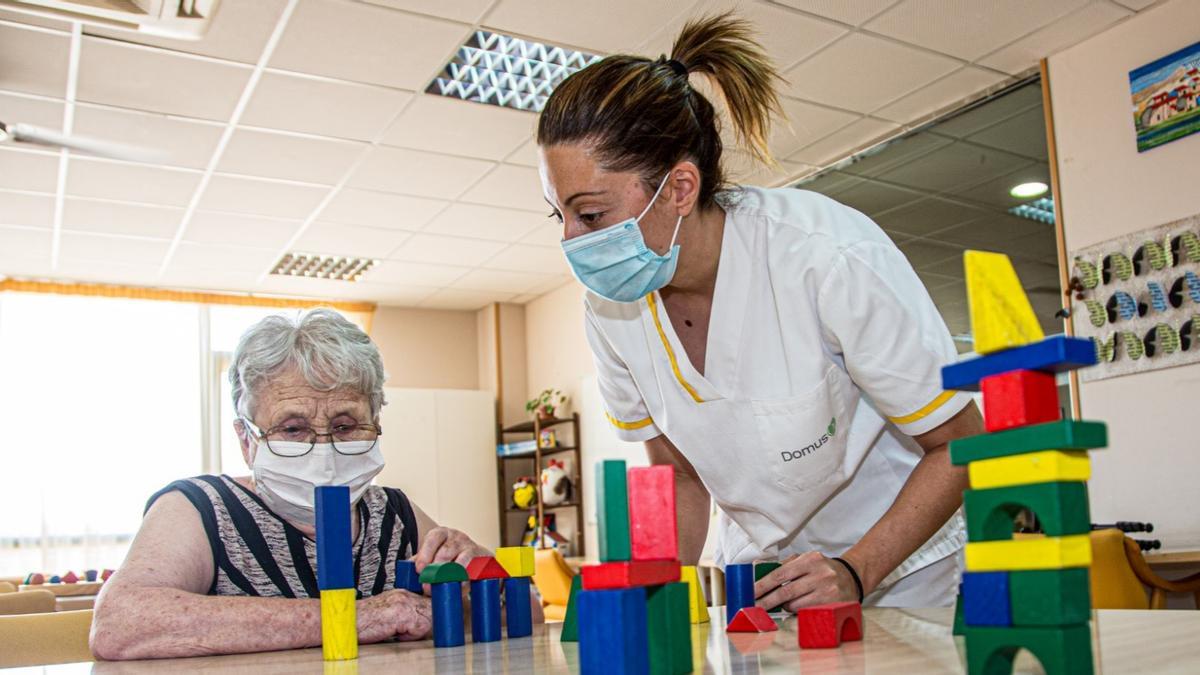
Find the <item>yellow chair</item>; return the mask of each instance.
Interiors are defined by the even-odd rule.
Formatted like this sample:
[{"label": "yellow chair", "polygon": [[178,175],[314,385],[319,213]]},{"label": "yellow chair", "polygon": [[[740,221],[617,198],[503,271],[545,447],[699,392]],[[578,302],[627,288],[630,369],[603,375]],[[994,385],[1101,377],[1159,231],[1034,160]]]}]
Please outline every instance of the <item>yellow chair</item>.
[{"label": "yellow chair", "polygon": [[0,615],[14,615],[53,612],[56,610],[56,597],[52,592],[45,590],[29,590],[10,593],[0,594]]},{"label": "yellow chair", "polygon": [[[1136,542],[1125,536],[1124,532],[1114,528],[1107,528],[1091,532],[1093,557],[1090,580],[1093,607],[1099,609],[1165,609],[1167,593],[1192,593],[1200,608],[1200,573],[1174,581],[1162,578],[1151,570]],[[1151,593],[1148,599],[1146,586],[1150,588]]]},{"label": "yellow chair", "polygon": [[29,614],[17,616],[0,616],[0,668],[44,665],[90,661],[94,660],[87,643],[93,615],[92,609],[76,611]]},{"label": "yellow chair", "polygon": [[5,593],[11,593],[16,591],[16,586],[10,582],[4,581],[0,581],[0,594]]},{"label": "yellow chair", "polygon": [[570,588],[574,573],[556,549],[540,549],[535,551],[535,564],[534,583],[542,598],[546,621],[562,621],[565,617]]}]

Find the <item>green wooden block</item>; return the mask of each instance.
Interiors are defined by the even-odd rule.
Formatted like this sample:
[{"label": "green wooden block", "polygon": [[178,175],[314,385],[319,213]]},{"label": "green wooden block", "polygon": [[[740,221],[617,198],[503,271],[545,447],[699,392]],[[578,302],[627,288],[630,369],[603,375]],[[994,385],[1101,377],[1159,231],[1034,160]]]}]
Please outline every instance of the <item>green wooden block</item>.
[{"label": "green wooden block", "polygon": [[572,579],[568,600],[567,608],[560,635],[560,641],[567,642],[579,642],[578,621],[578,595],[582,588],[582,575],[576,574]]},{"label": "green wooden block", "polygon": [[966,627],[965,632],[968,668],[968,675],[1009,675],[1012,671],[1017,652],[1023,648],[1032,653],[1039,661],[1046,675],[1091,675],[1093,671],[1089,624],[1078,624],[1073,626],[1059,627]]},{"label": "green wooden block", "polygon": [[1021,510],[1027,508],[1035,513],[1044,532],[1049,536],[1061,536],[1091,532],[1086,483],[1078,481],[1063,481],[964,491],[964,508],[966,513],[968,540],[974,542],[1012,539],[1014,520]]},{"label": "green wooden block", "polygon": [[1088,568],[1070,568],[1072,569],[1017,571],[1009,572],[1010,597],[1012,612],[1013,626],[1059,626],[1081,624],[1089,621],[1091,614],[1089,574]]},{"label": "green wooden block", "polygon": [[[782,563],[774,561],[767,561],[765,562],[758,562],[754,563],[754,578],[755,582],[759,581],[765,576],[777,568],[781,567]],[[770,612],[778,612],[783,610],[782,605],[768,610]]]},{"label": "green wooden block", "polygon": [[599,551],[599,558],[602,562],[629,561],[631,556],[630,523],[628,505],[626,462],[622,460],[603,460],[597,464],[596,479]]},{"label": "green wooden block", "polygon": [[949,445],[951,460],[954,465],[965,465],[973,461],[1046,450],[1084,450],[1102,448],[1107,445],[1107,433],[1105,424],[1101,422],[1066,420],[1028,426],[953,440]]},{"label": "green wooden block", "polygon": [[692,671],[691,627],[686,583],[676,583],[647,588],[647,621],[650,671],[651,675],[681,675]]},{"label": "green wooden block", "polygon": [[952,633],[954,636],[964,635],[966,626],[965,622],[963,604],[963,598],[960,584],[960,591],[956,597],[954,619]]},{"label": "green wooden block", "polygon": [[420,574],[419,579],[420,583],[425,584],[434,584],[450,582],[465,582],[469,580],[467,573],[464,567],[457,563],[453,562],[445,562],[427,565]]}]

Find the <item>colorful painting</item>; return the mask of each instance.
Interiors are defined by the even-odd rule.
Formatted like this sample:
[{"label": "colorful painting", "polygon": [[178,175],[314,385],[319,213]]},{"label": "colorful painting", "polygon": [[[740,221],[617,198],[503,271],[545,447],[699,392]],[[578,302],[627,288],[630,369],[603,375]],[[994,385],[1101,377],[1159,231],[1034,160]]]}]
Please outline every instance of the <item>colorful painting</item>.
[{"label": "colorful painting", "polygon": [[1132,101],[1132,108],[1139,152],[1143,152],[1193,133],[1200,130],[1200,41],[1190,46],[1129,72]]}]

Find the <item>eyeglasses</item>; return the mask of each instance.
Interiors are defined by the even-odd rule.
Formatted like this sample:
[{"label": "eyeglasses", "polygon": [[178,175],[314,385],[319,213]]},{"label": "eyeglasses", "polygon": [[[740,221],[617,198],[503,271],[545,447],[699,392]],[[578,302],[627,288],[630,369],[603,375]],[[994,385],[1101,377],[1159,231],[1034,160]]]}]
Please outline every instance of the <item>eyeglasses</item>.
[{"label": "eyeglasses", "polygon": [[269,450],[274,454],[283,457],[299,457],[309,454],[320,437],[328,437],[333,448],[337,453],[345,455],[359,455],[367,453],[374,448],[382,431],[380,426],[373,424],[338,424],[321,431],[304,424],[286,423],[263,431],[243,416],[240,421],[259,438],[265,440]]}]

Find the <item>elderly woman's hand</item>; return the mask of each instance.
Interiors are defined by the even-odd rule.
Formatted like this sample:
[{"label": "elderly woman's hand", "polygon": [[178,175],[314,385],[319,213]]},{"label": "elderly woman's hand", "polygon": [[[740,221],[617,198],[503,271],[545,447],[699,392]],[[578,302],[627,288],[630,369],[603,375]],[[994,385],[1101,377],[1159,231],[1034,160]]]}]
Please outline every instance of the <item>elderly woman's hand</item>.
[{"label": "elderly woman's hand", "polygon": [[362,643],[378,642],[394,638],[404,641],[420,640],[430,636],[432,629],[432,611],[430,599],[404,590],[391,590],[359,601],[358,626],[359,638]]},{"label": "elderly woman's hand", "polygon": [[491,552],[475,543],[463,532],[445,527],[435,527],[427,532],[419,550],[413,558],[417,572],[421,571],[429,564],[453,561],[465,566],[475,557],[491,555]]}]

